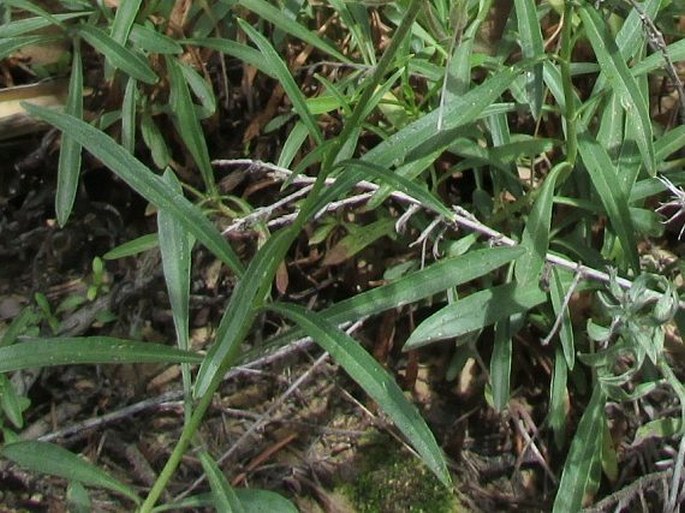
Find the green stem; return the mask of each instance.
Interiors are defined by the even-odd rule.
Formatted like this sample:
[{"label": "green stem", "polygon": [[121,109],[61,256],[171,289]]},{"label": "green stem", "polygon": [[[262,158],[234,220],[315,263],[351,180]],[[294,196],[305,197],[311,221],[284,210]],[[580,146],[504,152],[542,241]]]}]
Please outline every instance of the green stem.
[{"label": "green stem", "polygon": [[563,25],[561,37],[560,68],[564,94],[566,129],[566,161],[573,167],[577,156],[576,105],[574,99],[573,84],[572,84],[570,68],[572,48],[572,23],[573,9],[572,2],[567,0],[565,4],[563,20]]},{"label": "green stem", "polygon": [[[411,0],[410,5],[389,46],[370,77],[364,84],[364,90],[349,119],[324,159],[321,171],[298,216],[289,230],[289,243],[274,249],[282,254],[274,261],[279,261],[283,259],[287,250],[316,209],[318,197],[325,184],[325,179],[333,168],[337,156],[344,143],[351,135],[360,121],[366,105],[392,62],[401,44],[410,30],[424,0]],[[224,372],[220,371],[216,373],[206,392],[200,399],[191,417],[185,426],[174,449],[140,509],[139,513],[150,513],[175,471],[197,432],[217,390],[223,379]],[[263,284],[271,284],[276,270],[275,265],[270,275],[264,276]],[[225,367],[235,360],[236,354],[229,354],[224,361]],[[255,297],[264,297],[266,290],[259,290]],[[249,315],[245,322],[251,324],[254,315]],[[252,301],[252,297],[244,300]],[[236,344],[236,351],[240,344]],[[246,336],[247,330],[243,330]]]},{"label": "green stem", "polygon": [[173,451],[141,507],[139,513],[149,513],[152,509],[174,473],[191,442],[193,437],[200,425],[206,412],[212,401],[214,389],[211,392],[204,395],[200,400],[190,419],[185,426],[177,443]]}]

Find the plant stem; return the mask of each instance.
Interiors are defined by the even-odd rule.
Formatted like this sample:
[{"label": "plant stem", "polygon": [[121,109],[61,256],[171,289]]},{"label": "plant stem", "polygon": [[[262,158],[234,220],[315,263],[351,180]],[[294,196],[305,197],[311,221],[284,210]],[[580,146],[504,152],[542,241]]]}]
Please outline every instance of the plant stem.
[{"label": "plant stem", "polygon": [[139,513],[149,513],[152,509],[174,473],[201,423],[208,408],[212,401],[214,389],[212,393],[208,393],[202,396],[190,419],[185,426],[177,443],[173,451],[141,507]]}]

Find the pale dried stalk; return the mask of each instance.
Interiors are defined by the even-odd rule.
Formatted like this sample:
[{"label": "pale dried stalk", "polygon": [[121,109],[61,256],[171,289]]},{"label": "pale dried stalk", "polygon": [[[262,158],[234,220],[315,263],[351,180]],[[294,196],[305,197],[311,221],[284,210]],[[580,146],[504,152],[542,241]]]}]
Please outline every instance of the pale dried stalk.
[{"label": "pale dried stalk", "polygon": [[[517,246],[518,242],[478,221],[474,215],[461,207],[454,206],[455,215],[453,221],[455,228],[465,228],[480,234],[489,239],[492,245],[512,247]],[[547,253],[545,258],[548,263],[571,272],[580,274],[585,279],[607,284],[613,279],[609,274],[552,253]],[[284,168],[271,163],[248,159],[234,159],[230,160],[213,160],[213,165],[222,167],[249,166],[249,169],[266,171],[276,179],[289,179],[294,173],[290,169]],[[393,199],[411,205],[422,206],[422,203],[407,194],[396,191],[389,194]],[[308,186],[314,183],[316,178],[301,174],[291,179],[294,185]],[[381,187],[364,179],[355,184],[357,188],[374,192]],[[632,285],[632,281],[621,277],[615,277],[617,282],[623,289],[629,289]],[[260,215],[271,215],[274,209],[264,207],[259,210]],[[649,289],[646,293],[649,297],[660,297],[662,293]],[[330,178],[326,180],[326,185],[332,185],[336,179]],[[288,218],[294,218],[297,213],[288,214]],[[685,310],[685,302],[681,302],[679,306]]]}]

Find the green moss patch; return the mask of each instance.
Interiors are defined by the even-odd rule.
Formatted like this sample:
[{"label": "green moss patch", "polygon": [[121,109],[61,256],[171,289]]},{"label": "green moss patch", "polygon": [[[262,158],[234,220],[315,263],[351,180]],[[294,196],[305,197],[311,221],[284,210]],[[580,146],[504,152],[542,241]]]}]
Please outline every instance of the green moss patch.
[{"label": "green moss patch", "polygon": [[358,513],[456,513],[464,511],[456,496],[449,490],[444,487],[419,459],[399,448],[396,441],[384,436],[379,436],[359,448],[358,474],[354,480],[343,487],[346,494],[354,503]]}]

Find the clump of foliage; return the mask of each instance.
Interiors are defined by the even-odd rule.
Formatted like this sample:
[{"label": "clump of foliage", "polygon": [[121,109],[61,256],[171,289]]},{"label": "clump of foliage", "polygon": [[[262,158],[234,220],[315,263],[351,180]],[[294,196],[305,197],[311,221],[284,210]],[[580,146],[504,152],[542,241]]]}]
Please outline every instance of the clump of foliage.
[{"label": "clump of foliage", "polygon": [[[142,513],[152,511],[187,451],[196,449],[213,490],[210,502],[223,511],[242,511],[274,496],[242,495],[231,487],[197,433],[226,371],[252,354],[243,350],[255,320],[266,312],[297,326],[274,337],[266,347],[281,346],[305,334],[320,344],[386,413],[442,485],[452,486],[445,458],[427,425],[388,372],[339,327],[391,309],[432,303],[435,311],[407,337],[405,352],[448,339],[480,352],[491,339],[488,388],[493,407],[504,411],[510,398],[517,337],[542,330],[552,367],[547,422],[560,448],[569,447],[554,503],[554,512],[574,512],[598,489],[601,469],[609,473],[607,402],[643,399],[657,385],[668,384],[684,405],[685,394],[664,350],[663,328],[678,311],[681,291],[664,277],[642,277],[641,241],[664,241],[662,219],[656,211],[659,194],[680,192],[685,131],[675,107],[670,118],[656,117],[661,103],[653,84],[660,79],[681,103],[682,85],[673,63],[685,58],[685,42],[676,29],[682,3],[647,0],[643,2],[413,0],[377,3],[332,1],[325,5],[245,0],[237,2],[195,2],[186,10],[174,2],[120,2],[117,8],[77,1],[60,1],[52,13],[32,2],[8,0],[0,8],[0,59],[27,45],[67,39],[71,44],[70,86],[64,113],[27,103],[25,111],[62,131],[55,208],[57,223],[68,223],[76,196],[84,148],[157,209],[158,232],[119,248],[118,257],[158,245],[173,313],[177,347],[100,336],[64,338],[24,333],[25,317],[17,317],[1,339],[0,372],[75,363],[181,362],[186,412],[183,433],[145,500],[134,489],[55,445],[6,439],[0,454],[31,469],[67,477],[84,497],[83,485],[107,488],[130,499]],[[220,193],[203,130],[218,108],[216,93],[197,53],[218,53],[277,82],[287,99],[266,130],[282,130],[285,138],[275,163],[232,161],[223,166],[249,165],[273,173],[289,187],[310,187],[277,206],[291,209],[287,224],[269,223],[277,207],[248,204]],[[390,234],[411,251],[379,287],[360,291],[324,309],[310,311],[294,301],[277,299],[271,284],[290,250],[314,222],[331,228],[318,232],[313,245],[331,243],[345,223],[333,222],[338,200],[352,196],[356,187],[367,191],[361,211],[373,219],[363,230],[350,229],[326,264],[341,264]],[[234,273],[236,283],[206,355],[189,350],[189,284],[194,244],[201,244]],[[93,120],[84,116],[84,52],[100,56],[103,76],[121,105],[107,105]],[[258,227],[259,250],[243,259],[217,228],[217,218],[234,230],[243,223]],[[585,328],[573,323],[569,312],[574,292],[598,293],[606,310]],[[10,393],[5,379],[2,407],[14,427],[28,405]],[[174,154],[180,146],[201,179],[182,184]],[[299,87],[306,75],[290,52],[295,48],[315,58],[309,88]],[[583,413],[568,440],[568,403]],[[684,412],[673,429],[662,436],[682,435]],[[680,480],[673,482],[671,497],[678,497]],[[293,507],[283,498],[280,512]],[[331,41],[346,41],[342,50]]]}]

